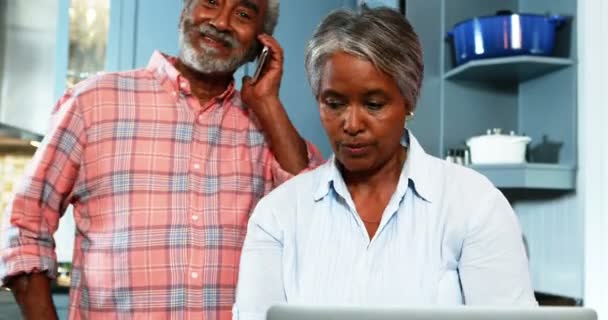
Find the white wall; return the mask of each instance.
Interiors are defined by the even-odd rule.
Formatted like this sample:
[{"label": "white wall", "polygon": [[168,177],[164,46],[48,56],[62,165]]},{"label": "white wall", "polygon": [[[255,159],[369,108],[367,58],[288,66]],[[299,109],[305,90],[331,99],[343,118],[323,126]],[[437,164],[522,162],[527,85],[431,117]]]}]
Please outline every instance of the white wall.
[{"label": "white wall", "polygon": [[608,43],[606,36],[608,32],[608,0],[579,0],[579,55],[580,59],[579,68],[579,163],[578,189],[582,192],[581,211],[585,213],[585,305],[596,309],[601,319],[608,319],[608,135],[607,131],[608,117],[608,83],[605,78],[608,73]]},{"label": "white wall", "polygon": [[578,299],[582,298],[584,294],[583,284],[584,236],[584,220],[582,212],[579,208],[580,198],[578,192],[553,198],[545,198],[534,200],[519,201],[513,204],[521,223],[523,231],[527,238],[529,246],[530,265],[534,290],[539,292],[561,295]]}]

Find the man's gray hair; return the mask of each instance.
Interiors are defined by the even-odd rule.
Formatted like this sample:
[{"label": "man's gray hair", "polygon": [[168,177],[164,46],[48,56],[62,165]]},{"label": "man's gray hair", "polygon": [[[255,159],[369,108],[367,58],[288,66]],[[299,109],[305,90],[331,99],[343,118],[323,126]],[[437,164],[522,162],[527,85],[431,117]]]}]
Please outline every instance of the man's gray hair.
[{"label": "man's gray hair", "polygon": [[412,26],[402,14],[389,8],[369,8],[363,7],[360,12],[344,9],[337,10],[329,14],[318,26],[307,46],[305,56],[305,66],[309,82],[315,95],[319,94],[321,73],[328,59],[336,52],[343,52],[370,61],[375,67],[393,78],[410,108],[414,111],[420,91],[424,72],[422,49],[419,39]]},{"label": "man's gray hair", "polygon": [[[279,0],[267,0],[267,7],[266,14],[264,18],[264,24],[263,29],[266,34],[272,35],[275,29],[278,22],[279,10]],[[183,0],[184,8],[185,13],[189,12],[198,0]]]}]

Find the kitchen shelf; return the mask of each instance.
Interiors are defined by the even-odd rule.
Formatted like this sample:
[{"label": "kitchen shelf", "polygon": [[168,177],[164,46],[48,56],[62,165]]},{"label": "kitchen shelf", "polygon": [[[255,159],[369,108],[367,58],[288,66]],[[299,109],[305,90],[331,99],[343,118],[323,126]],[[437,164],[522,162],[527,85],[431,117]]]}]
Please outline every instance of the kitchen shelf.
[{"label": "kitchen shelf", "polygon": [[524,163],[526,164],[503,165],[471,165],[470,167],[486,176],[497,188],[519,188],[534,189],[557,190],[571,190],[575,189],[575,180],[576,170],[573,166],[567,165],[533,163]]},{"label": "kitchen shelf", "polygon": [[571,59],[551,57],[533,56],[518,56],[477,60],[473,60],[455,68],[444,74],[444,78],[450,80],[473,81],[494,81],[502,83],[520,83],[558,70],[574,64]]}]

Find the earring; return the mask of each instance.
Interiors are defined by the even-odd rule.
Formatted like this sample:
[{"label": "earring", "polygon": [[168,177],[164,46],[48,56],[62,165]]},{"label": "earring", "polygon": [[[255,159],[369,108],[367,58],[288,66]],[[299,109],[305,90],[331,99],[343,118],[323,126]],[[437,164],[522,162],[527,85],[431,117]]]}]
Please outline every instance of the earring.
[{"label": "earring", "polygon": [[406,117],[406,121],[409,121],[414,118],[415,114],[413,111],[412,111],[408,112],[408,113]]}]

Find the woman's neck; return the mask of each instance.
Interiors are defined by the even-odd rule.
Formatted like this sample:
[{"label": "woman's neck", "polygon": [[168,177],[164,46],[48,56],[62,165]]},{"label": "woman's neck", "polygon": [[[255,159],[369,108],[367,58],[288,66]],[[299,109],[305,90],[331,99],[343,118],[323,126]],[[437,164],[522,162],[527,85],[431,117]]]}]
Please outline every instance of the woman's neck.
[{"label": "woman's neck", "polygon": [[400,148],[400,152],[387,161],[386,163],[378,168],[371,169],[367,171],[353,172],[348,172],[342,168],[344,180],[351,194],[358,192],[364,192],[366,193],[373,190],[378,191],[389,189],[395,189],[401,175],[402,169],[407,157],[407,148]]}]

